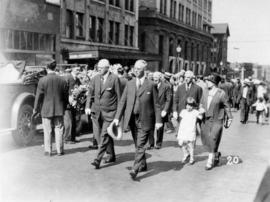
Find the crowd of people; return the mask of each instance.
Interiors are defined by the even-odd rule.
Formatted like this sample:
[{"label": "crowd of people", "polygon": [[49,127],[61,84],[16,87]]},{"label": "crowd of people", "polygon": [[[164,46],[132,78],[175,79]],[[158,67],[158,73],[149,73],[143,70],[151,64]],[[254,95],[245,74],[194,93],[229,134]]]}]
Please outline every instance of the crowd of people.
[{"label": "crowd of people", "polygon": [[267,117],[269,113],[268,97],[264,83],[254,84],[251,79],[231,81],[215,73],[205,76],[195,76],[191,70],[183,70],[176,74],[147,71],[147,62],[143,60],[137,60],[133,68],[123,67],[119,64],[111,65],[108,59],[100,59],[94,70],[81,70],[79,66],[72,67],[69,73],[59,74],[56,70],[56,62],[54,61],[47,66],[48,74],[39,80],[34,107],[34,115],[41,113],[44,131],[44,145],[45,155],[52,156],[52,137],[55,133],[57,155],[64,155],[64,144],[73,144],[79,142],[76,138],[76,118],[82,111],[89,116],[89,121],[92,121],[93,135],[93,141],[89,148],[98,150],[96,158],[91,163],[96,169],[100,169],[102,158],[106,155],[105,163],[112,163],[117,161],[114,146],[114,137],[108,132],[108,128],[113,127],[122,128],[125,132],[130,131],[134,142],[135,150],[135,160],[130,175],[134,180],[139,172],[147,171],[147,165],[145,153],[146,149],[162,149],[164,131],[168,133],[173,131],[177,132],[176,140],[183,152],[182,163],[194,164],[196,160],[194,156],[194,149],[196,149],[196,139],[199,135],[208,153],[208,158],[205,169],[210,170],[218,165],[220,158],[219,145],[222,137],[223,127],[228,128],[232,121],[231,107],[241,111],[241,123],[247,124],[249,112],[256,109],[257,123],[263,123],[263,117]]}]

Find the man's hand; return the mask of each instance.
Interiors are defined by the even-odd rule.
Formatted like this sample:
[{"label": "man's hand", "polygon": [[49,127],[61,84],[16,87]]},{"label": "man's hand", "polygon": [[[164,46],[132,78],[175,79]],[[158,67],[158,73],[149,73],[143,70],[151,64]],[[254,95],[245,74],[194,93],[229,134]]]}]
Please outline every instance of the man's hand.
[{"label": "man's hand", "polygon": [[114,119],[113,121],[117,127],[119,124],[119,120],[118,119]]},{"label": "man's hand", "polygon": [[173,118],[177,120],[178,118],[178,114],[175,110],[173,113]]},{"label": "man's hand", "polygon": [[90,108],[86,108],[85,110],[85,114],[88,115],[92,114],[91,113],[91,109]]},{"label": "man's hand", "polygon": [[200,114],[204,114],[205,113],[205,109],[203,108],[199,108],[199,110],[198,110]]},{"label": "man's hand", "polygon": [[167,114],[167,112],[163,110],[161,113],[161,116],[162,118],[166,116]]},{"label": "man's hand", "polygon": [[161,123],[156,123],[155,126],[156,129],[158,129],[162,127],[164,125]]}]

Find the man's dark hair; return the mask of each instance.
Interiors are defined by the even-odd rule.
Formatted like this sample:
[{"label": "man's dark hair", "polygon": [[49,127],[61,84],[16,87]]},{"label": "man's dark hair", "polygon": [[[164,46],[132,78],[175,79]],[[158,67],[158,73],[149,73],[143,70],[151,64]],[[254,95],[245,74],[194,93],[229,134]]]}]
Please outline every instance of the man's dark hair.
[{"label": "man's dark hair", "polygon": [[51,62],[47,65],[47,68],[51,70],[55,70],[56,68],[56,61],[55,60]]}]

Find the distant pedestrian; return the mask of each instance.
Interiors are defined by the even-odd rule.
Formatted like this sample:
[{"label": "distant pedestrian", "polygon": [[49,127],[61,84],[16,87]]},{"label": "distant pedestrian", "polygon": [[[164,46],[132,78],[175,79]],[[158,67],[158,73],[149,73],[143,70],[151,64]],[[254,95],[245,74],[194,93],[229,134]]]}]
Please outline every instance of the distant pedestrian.
[{"label": "distant pedestrian", "polygon": [[48,75],[40,79],[38,85],[35,100],[33,114],[35,114],[41,111],[42,121],[44,132],[44,148],[46,156],[51,156],[52,152],[52,142],[51,140],[54,133],[56,145],[57,155],[64,155],[64,150],[63,137],[64,127],[63,118],[65,109],[68,99],[66,81],[55,73],[56,66],[56,62],[54,61],[47,66]]},{"label": "distant pedestrian", "polygon": [[240,106],[241,111],[240,112],[240,121],[242,124],[246,124],[248,120],[249,116],[250,105],[251,106],[253,102],[253,92],[251,87],[250,86],[249,80],[246,80],[245,78],[243,85],[239,94]]},{"label": "distant pedestrian", "polygon": [[259,97],[257,101],[251,106],[254,106],[256,108],[256,112],[257,124],[263,124],[263,116],[268,113],[268,110],[263,97]]},{"label": "distant pedestrian", "polygon": [[195,108],[197,105],[194,98],[190,97],[188,97],[186,101],[186,108],[181,111],[179,115],[180,119],[180,123],[178,132],[177,137],[179,146],[181,147],[183,152],[183,156],[182,163],[186,163],[189,157],[189,164],[191,165],[195,162],[194,159],[194,151],[196,139],[196,128],[198,119],[202,120],[202,114]]}]

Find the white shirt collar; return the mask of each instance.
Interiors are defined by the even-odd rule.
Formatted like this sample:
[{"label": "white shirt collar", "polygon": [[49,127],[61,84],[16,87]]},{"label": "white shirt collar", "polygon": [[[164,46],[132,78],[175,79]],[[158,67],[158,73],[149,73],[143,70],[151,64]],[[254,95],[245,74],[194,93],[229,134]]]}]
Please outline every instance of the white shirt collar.
[{"label": "white shirt collar", "polygon": [[109,71],[104,75],[102,75],[102,76],[104,80],[104,83],[106,81],[108,77],[110,72]]}]

